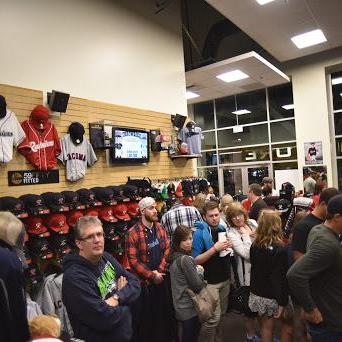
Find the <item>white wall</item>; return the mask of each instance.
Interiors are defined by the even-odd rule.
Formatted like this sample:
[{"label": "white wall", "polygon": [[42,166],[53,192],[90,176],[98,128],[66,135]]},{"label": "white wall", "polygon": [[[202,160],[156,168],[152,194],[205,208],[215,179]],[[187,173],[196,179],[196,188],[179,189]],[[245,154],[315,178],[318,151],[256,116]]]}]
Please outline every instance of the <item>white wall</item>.
[{"label": "white wall", "polygon": [[154,15],[156,0],[61,0],[57,1],[47,0],[0,0],[0,67],[0,83],[47,91],[56,90],[67,92],[74,96],[117,104],[169,113],[186,114],[185,82],[179,1],[173,1],[169,7],[158,15]]},{"label": "white wall", "polygon": [[331,119],[331,106],[329,94],[330,86],[327,75],[331,68],[342,63],[342,59],[341,54],[332,53],[327,53],[318,58],[312,57],[308,59],[288,64],[290,68],[285,72],[292,76],[293,94],[295,110],[296,135],[297,143],[298,166],[300,179],[302,179],[303,169],[305,165],[304,142],[322,141],[323,145],[323,164],[327,166],[328,185],[337,187],[336,167],[334,158],[335,154],[334,149],[334,140]]}]

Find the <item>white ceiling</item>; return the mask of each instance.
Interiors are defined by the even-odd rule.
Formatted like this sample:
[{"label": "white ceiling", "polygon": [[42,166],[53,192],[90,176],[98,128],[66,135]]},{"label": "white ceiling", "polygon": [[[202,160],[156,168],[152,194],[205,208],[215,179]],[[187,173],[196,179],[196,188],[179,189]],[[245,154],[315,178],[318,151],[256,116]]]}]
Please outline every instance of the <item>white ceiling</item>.
[{"label": "white ceiling", "polygon": [[[217,98],[233,95],[244,92],[273,86],[284,83],[289,82],[289,78],[277,68],[255,52],[250,52],[238,56],[186,72],[186,81],[187,89],[201,96],[186,101],[190,104],[201,102]],[[216,76],[222,73],[232,71],[237,69],[245,73],[250,77],[245,79],[228,83],[216,78]]]},{"label": "white ceiling", "polygon": [[[341,18],[342,10],[342,0],[277,0],[261,6],[254,0],[205,0],[212,6],[231,21],[260,45],[277,59],[281,62],[309,55],[337,47],[342,45],[342,22]],[[321,29],[327,38],[327,42],[315,46],[302,49],[298,49],[291,41],[291,37],[316,29]]]}]

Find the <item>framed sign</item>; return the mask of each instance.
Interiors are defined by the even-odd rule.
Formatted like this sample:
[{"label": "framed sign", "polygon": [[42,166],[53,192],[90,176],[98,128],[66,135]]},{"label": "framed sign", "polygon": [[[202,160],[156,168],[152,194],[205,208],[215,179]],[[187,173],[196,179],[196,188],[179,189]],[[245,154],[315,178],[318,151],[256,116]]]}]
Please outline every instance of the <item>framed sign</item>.
[{"label": "framed sign", "polygon": [[44,171],[34,170],[26,170],[12,171],[8,171],[8,186],[14,186],[35,185],[42,184],[59,183],[59,169],[55,170]]},{"label": "framed sign", "polygon": [[308,142],[304,143],[305,164],[306,165],[316,165],[323,164],[323,159],[322,144],[321,140],[316,142]]}]

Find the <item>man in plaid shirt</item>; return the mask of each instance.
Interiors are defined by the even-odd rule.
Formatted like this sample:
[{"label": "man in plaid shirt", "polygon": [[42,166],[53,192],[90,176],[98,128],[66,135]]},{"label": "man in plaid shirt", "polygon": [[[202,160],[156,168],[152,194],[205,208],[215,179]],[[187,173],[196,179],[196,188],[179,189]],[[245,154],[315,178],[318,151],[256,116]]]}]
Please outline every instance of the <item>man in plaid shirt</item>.
[{"label": "man in plaid shirt", "polygon": [[174,324],[175,320],[173,313],[169,276],[166,274],[167,258],[170,252],[170,242],[166,232],[162,225],[157,222],[158,219],[155,200],[150,197],[145,197],[139,203],[139,207],[141,215],[141,220],[130,229],[126,238],[126,250],[128,262],[131,271],[137,275],[141,281],[142,285],[141,296],[132,310],[133,316],[133,324],[134,334],[133,341],[145,342],[164,342],[171,341],[175,336]]}]

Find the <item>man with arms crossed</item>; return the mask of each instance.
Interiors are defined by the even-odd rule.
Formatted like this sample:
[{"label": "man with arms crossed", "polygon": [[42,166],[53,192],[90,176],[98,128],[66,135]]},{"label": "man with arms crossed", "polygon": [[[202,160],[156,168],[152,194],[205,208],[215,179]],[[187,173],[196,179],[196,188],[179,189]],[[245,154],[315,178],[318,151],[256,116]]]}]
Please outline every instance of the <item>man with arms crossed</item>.
[{"label": "man with arms crossed", "polygon": [[140,295],[140,285],[138,279],[127,271],[108,253],[104,251],[104,235],[101,221],[96,217],[84,216],[79,219],[75,228],[75,241],[78,249],[78,253],[66,255],[63,263],[64,275],[62,286],[62,298],[67,310],[70,321],[76,337],[90,342],[115,341],[126,342],[130,341],[132,334],[131,312],[129,306]]},{"label": "man with arms crossed", "polygon": [[309,331],[313,342],[333,342],[342,341],[342,248],[340,243],[339,236],[342,232],[342,195],[337,195],[328,202],[326,219],[324,223],[313,228],[309,234],[306,253],[291,267],[287,274],[288,282],[293,294],[305,312],[305,317],[309,322]]}]

